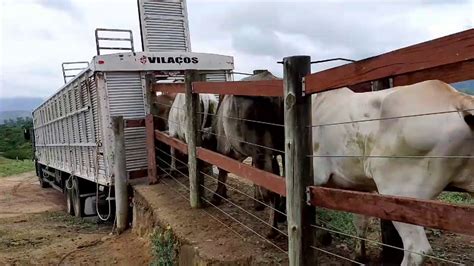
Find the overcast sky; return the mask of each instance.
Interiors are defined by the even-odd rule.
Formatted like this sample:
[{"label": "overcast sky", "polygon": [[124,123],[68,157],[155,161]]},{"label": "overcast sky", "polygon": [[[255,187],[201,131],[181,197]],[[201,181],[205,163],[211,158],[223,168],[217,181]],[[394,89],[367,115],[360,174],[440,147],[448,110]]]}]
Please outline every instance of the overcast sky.
[{"label": "overcast sky", "polygon": [[[360,59],[467,29],[474,28],[474,0],[418,1],[414,0],[398,1],[258,1],[210,1],[188,0],[188,9],[192,49],[196,52],[208,52],[234,56],[236,71],[249,72],[253,69],[269,69],[281,77],[281,65],[275,63],[285,56],[303,54],[311,55],[313,59],[340,57]],[[141,47],[140,41],[136,0],[1,0],[0,80],[0,97],[32,96],[47,97],[62,85],[61,63],[65,61],[90,61],[95,52],[94,29],[98,27],[109,28],[125,28],[134,30],[135,47]],[[313,66],[313,72],[332,65],[326,65]]]}]

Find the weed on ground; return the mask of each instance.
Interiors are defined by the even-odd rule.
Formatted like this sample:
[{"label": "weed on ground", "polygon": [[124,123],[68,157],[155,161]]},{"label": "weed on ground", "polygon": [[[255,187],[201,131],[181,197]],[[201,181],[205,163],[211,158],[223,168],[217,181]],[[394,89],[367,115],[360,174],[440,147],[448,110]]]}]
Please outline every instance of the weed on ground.
[{"label": "weed on ground", "polygon": [[164,229],[157,227],[151,237],[151,241],[152,253],[154,257],[152,264],[154,266],[168,266],[177,264],[177,249],[179,244],[170,227]]}]

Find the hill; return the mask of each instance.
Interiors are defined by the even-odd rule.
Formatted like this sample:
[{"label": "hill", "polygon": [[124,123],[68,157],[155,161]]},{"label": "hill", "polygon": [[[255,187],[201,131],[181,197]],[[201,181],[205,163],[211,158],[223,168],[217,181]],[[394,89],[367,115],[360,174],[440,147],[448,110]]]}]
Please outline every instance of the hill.
[{"label": "hill", "polygon": [[456,88],[457,90],[462,91],[469,94],[474,95],[474,80],[467,80],[469,81],[460,82],[452,84],[452,86]]},{"label": "hill", "polygon": [[22,117],[24,118],[31,117],[31,111],[0,111],[0,125],[5,123],[5,121],[11,120],[16,121],[17,118]]},{"label": "hill", "polygon": [[17,111],[19,110],[30,111],[30,112],[37,107],[43,102],[43,99],[39,97],[13,97],[11,98],[0,98],[0,111]]},{"label": "hill", "polygon": [[0,98],[0,124],[4,124],[4,121],[10,119],[14,121],[20,117],[26,118],[27,117],[31,117],[31,112],[43,102],[43,99],[38,97],[13,97],[11,98]]}]

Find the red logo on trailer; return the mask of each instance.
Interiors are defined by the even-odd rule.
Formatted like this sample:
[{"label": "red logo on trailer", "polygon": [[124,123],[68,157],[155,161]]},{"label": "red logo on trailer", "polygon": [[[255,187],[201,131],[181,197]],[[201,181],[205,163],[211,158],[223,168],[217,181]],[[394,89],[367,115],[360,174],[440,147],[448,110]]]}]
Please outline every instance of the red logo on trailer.
[{"label": "red logo on trailer", "polygon": [[146,64],[147,62],[147,58],[144,54],[140,59],[140,61],[142,64]]}]

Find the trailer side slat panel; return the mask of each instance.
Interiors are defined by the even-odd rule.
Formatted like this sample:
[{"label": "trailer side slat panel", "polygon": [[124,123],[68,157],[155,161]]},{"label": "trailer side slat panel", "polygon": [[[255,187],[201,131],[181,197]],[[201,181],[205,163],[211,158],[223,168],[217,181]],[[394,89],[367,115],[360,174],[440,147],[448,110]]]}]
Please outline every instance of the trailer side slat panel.
[{"label": "trailer side slat panel", "polygon": [[[96,164],[99,164],[99,172],[98,180],[102,180],[101,183],[105,183],[105,167],[102,156],[96,156],[96,150],[97,146],[96,139],[100,140],[100,130],[101,126],[99,122],[98,103],[96,88],[93,75],[92,77],[89,71],[85,71],[73,81],[39,107],[33,114],[35,134],[35,139],[36,157],[41,164],[93,181],[96,179]],[[98,129],[96,132],[94,128]]]},{"label": "trailer side slat panel", "polygon": [[[110,116],[122,116],[126,120],[145,119],[145,102],[140,72],[107,72],[105,76],[106,80],[109,111]],[[127,172],[139,170],[147,168],[146,137],[145,125],[140,127],[128,128],[124,129],[126,164]]]}]

